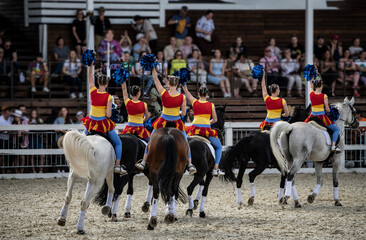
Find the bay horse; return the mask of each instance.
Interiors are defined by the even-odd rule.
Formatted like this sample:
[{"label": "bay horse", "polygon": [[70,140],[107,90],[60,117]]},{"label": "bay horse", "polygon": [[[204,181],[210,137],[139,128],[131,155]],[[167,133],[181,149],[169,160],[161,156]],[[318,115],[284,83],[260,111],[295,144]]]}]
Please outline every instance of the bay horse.
[{"label": "bay horse", "polygon": [[115,159],[115,152],[111,143],[103,137],[98,135],[94,135],[86,136],[82,133],[76,130],[71,130],[66,133],[60,145],[64,150],[66,158],[70,166],[70,170],[68,178],[65,202],[60,213],[60,217],[58,220],[58,225],[65,226],[68,209],[72,196],[72,190],[78,176],[88,179],[87,187],[81,205],[81,209],[77,224],[77,234],[85,234],[84,227],[84,222],[86,211],[89,206],[90,202],[106,179],[108,190],[106,204],[102,209],[102,213],[105,215],[109,213],[111,208],[114,191],[113,180],[113,171]]},{"label": "bay horse", "polygon": [[[331,149],[322,133],[320,129],[308,123],[301,122],[290,124],[286,122],[278,122],[273,127],[270,134],[270,142],[273,152],[282,171],[288,173],[286,186],[285,195],[281,200],[283,202],[291,196],[291,192],[292,182],[297,172],[307,159],[311,160],[315,162],[315,169],[317,176],[317,184],[312,194],[308,198],[308,202],[312,203],[318,194],[323,183],[322,174],[322,161],[326,160],[331,153]],[[354,103],[354,97],[350,100],[346,97],[343,103],[336,103],[332,105],[339,110],[339,118],[335,123],[341,130],[344,123],[353,128],[357,128],[359,124],[355,114]],[[344,151],[344,146],[343,139],[340,135],[340,140],[339,145],[343,152],[333,155],[332,168],[333,166],[333,197],[336,206],[342,206],[339,199],[338,188],[338,173],[341,161],[341,157]],[[279,137],[283,151],[282,154],[278,141],[277,141]]]}]

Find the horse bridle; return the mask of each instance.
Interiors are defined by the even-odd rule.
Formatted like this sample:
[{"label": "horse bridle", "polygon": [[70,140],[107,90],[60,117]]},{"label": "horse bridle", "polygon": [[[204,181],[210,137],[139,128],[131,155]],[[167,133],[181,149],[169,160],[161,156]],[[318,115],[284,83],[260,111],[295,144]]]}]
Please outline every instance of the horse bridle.
[{"label": "horse bridle", "polygon": [[[348,125],[352,128],[357,128],[358,123],[357,125],[356,111],[355,110],[351,105],[347,104],[349,107],[352,113],[352,122]],[[346,120],[340,117],[339,119],[344,122],[346,122]]]}]

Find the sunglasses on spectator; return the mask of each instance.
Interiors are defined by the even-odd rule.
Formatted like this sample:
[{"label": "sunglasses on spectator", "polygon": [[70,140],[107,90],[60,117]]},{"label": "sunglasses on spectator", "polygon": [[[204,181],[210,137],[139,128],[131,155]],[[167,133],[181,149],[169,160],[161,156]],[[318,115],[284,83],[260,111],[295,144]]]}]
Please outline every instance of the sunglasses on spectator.
[{"label": "sunglasses on spectator", "polygon": [[265,52],[272,52],[269,50],[265,50]]},{"label": "sunglasses on spectator", "polygon": [[178,54],[175,56],[182,56],[182,54]]}]

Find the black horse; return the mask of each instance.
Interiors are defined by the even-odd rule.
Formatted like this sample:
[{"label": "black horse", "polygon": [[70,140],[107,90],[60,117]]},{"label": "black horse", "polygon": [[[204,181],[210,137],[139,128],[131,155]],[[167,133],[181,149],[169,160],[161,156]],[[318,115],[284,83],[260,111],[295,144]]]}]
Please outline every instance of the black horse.
[{"label": "black horse", "polygon": [[[202,195],[199,217],[203,218],[207,217],[204,211],[204,207],[210,183],[213,177],[212,172],[214,166],[215,160],[208,146],[205,142],[209,140],[199,137],[200,138],[193,137],[189,137],[188,140],[191,149],[192,161],[198,171],[194,174],[194,178],[190,185],[187,188],[188,198],[189,200],[188,205],[188,209],[185,214],[192,217],[193,209],[197,208],[199,201]],[[219,137],[223,137],[225,120],[225,113],[226,105],[216,107],[217,118],[218,120],[213,127],[213,128],[217,130],[219,134]],[[193,202],[192,192],[193,194],[194,189],[199,183],[199,188],[198,193],[195,200]],[[206,179],[203,178],[206,176]]]}]

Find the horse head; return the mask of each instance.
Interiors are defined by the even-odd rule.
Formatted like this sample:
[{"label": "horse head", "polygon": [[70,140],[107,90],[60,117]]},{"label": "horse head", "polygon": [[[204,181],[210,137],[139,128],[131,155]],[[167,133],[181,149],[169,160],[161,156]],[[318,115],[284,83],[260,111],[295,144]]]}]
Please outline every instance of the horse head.
[{"label": "horse head", "polygon": [[353,96],[351,100],[349,100],[346,96],[343,103],[339,103],[335,104],[335,106],[338,110],[340,115],[339,119],[343,121],[348,125],[353,128],[357,128],[359,126],[359,122],[356,117],[356,111],[354,107],[353,107],[355,100]]},{"label": "horse head", "polygon": [[212,125],[212,128],[216,129],[218,131],[219,135],[223,136],[224,134],[225,115],[226,108],[226,104],[223,106],[219,106],[215,107],[216,112],[218,121]]}]

